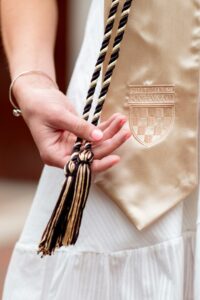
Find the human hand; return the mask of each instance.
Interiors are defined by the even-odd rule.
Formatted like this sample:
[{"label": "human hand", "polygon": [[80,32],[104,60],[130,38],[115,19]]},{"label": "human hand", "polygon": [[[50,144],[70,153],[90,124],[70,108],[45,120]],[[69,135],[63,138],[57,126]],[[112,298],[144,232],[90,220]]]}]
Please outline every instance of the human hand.
[{"label": "human hand", "polygon": [[131,134],[127,129],[122,128],[126,121],[126,117],[118,113],[111,116],[107,121],[103,122],[96,127],[79,117],[74,107],[63,93],[56,89],[48,79],[41,76],[40,81],[38,81],[38,75],[33,77],[29,76],[23,78],[19,78],[14,89],[14,94],[20,107],[24,119],[29,128],[44,163],[53,166],[63,168],[66,163],[70,158],[73,146],[77,136],[92,142],[92,147],[94,155],[94,159],[92,165],[93,172],[98,172],[103,171],[113,166],[120,160],[119,156],[111,154],[129,138]]}]

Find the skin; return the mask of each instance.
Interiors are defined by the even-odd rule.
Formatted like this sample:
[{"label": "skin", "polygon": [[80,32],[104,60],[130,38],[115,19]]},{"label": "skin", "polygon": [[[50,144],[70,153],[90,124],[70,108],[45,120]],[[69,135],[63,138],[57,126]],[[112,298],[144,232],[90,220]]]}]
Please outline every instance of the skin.
[{"label": "skin", "polygon": [[[113,115],[107,120],[96,127],[83,120],[77,113],[76,109],[66,96],[54,86],[54,85],[46,76],[35,74],[20,77],[16,82],[13,88],[13,94],[17,103],[21,110],[24,120],[29,128],[44,163],[53,166],[63,168],[67,161],[69,160],[73,145],[77,136],[81,137],[93,143],[94,160],[92,166],[93,173],[104,171],[119,162],[120,157],[112,153],[125,142],[131,135],[130,131],[122,127],[127,120],[124,115],[117,113]],[[55,74],[54,60],[53,56],[57,23],[57,10],[56,1],[52,0],[1,0],[1,23],[3,42],[8,61],[10,73],[12,79],[23,71],[30,70],[41,70],[48,74],[52,79],[56,81]]]}]

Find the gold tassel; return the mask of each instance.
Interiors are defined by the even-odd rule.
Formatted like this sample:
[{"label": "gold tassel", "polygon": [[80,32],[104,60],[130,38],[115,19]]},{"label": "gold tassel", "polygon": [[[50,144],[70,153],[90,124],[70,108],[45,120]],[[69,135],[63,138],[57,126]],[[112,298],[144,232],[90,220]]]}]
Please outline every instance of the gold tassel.
[{"label": "gold tassel", "polygon": [[38,253],[42,253],[42,256],[46,255],[50,255],[54,252],[56,248],[66,245],[75,244],[76,240],[77,240],[83,212],[88,195],[91,182],[91,171],[90,166],[92,162],[93,158],[93,153],[89,150],[84,149],[80,152],[76,161],[70,160],[67,166],[67,170],[66,179],[63,186],[56,205],[49,221],[43,234],[39,247]]}]

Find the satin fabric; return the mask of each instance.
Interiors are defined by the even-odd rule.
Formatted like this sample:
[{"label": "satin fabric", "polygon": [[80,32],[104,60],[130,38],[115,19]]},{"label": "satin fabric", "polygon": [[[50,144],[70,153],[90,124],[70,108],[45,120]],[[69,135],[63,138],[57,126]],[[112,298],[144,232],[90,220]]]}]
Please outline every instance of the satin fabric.
[{"label": "satin fabric", "polygon": [[[198,110],[199,64],[200,30],[200,2],[196,0],[165,0],[161,2],[157,0],[146,1],[142,0],[135,0],[132,5],[129,19],[121,49],[120,56],[112,79],[110,88],[102,114],[102,120],[106,119],[115,112],[121,112],[128,116],[129,120],[125,126],[130,128],[133,134],[131,139],[115,152],[121,156],[121,162],[116,166],[97,176],[95,183],[112,199],[116,202],[138,229],[142,229],[151,224],[179,202],[189,196],[198,183],[198,172],[197,168],[198,154]],[[105,0],[105,18],[107,17],[111,1]],[[123,1],[119,4],[122,8]]]}]

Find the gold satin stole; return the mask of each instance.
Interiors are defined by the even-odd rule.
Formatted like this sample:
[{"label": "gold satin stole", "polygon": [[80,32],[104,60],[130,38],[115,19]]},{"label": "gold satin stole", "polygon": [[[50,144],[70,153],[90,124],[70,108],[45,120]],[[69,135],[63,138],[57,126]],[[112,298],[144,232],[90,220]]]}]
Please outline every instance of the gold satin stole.
[{"label": "gold satin stole", "polygon": [[[198,105],[199,71],[200,27],[200,0],[134,0],[120,53],[120,57],[115,70],[108,95],[103,110],[101,120],[106,119],[115,112],[120,112],[128,116],[128,121],[126,125],[130,127],[133,136],[115,152],[121,156],[121,162],[112,168],[96,176],[95,183],[119,206],[138,229],[143,229],[160,217],[179,202],[187,197],[198,184]],[[111,0],[105,0],[105,20],[108,14]]]}]

